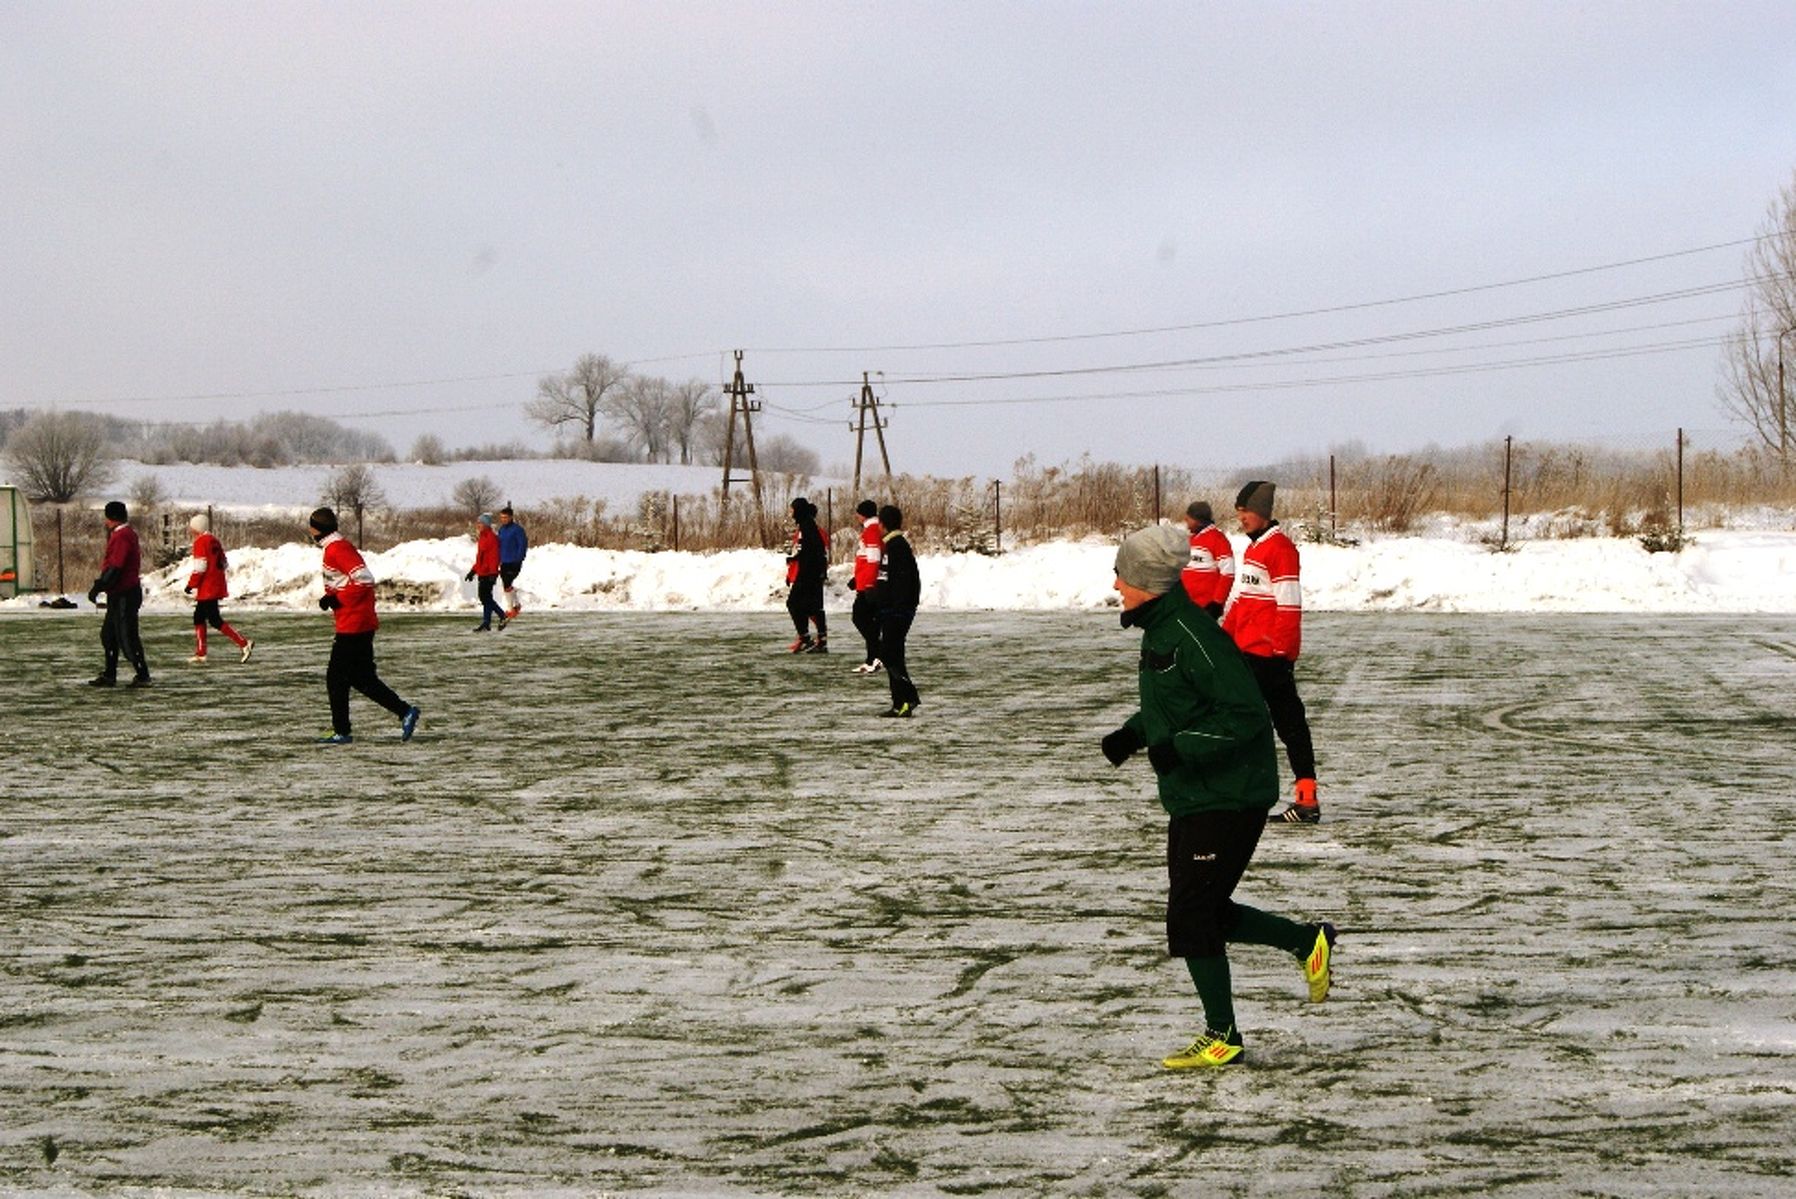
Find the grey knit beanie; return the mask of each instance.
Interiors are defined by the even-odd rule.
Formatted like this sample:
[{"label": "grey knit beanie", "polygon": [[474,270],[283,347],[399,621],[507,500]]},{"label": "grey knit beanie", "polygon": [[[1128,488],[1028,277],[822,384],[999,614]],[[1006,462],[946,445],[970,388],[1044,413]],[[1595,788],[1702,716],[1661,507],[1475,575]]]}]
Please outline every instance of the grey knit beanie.
[{"label": "grey knit beanie", "polygon": [[1276,484],[1266,481],[1249,481],[1238,493],[1235,503],[1236,508],[1254,512],[1268,520],[1272,519],[1273,502]]},{"label": "grey knit beanie", "polygon": [[1180,574],[1190,559],[1189,537],[1184,530],[1170,525],[1155,525],[1137,531],[1126,538],[1118,549],[1115,566],[1116,573],[1126,584],[1155,595],[1165,594],[1178,584]]}]

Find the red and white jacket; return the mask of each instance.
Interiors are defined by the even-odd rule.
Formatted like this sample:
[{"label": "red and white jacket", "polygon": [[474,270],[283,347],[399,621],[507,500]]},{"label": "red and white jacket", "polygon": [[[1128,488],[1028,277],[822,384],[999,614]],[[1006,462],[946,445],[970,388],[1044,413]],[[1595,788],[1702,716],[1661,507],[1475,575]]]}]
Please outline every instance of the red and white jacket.
[{"label": "red and white jacket", "polygon": [[372,633],[379,627],[375,607],[375,579],[358,550],[341,533],[333,532],[319,542],[323,553],[323,580],[325,591],[339,600],[339,606],[333,612],[336,633]]},{"label": "red and white jacket", "polygon": [[1200,607],[1216,604],[1227,604],[1236,574],[1233,548],[1226,534],[1211,522],[1190,537],[1190,560],[1181,573],[1181,581],[1189,597]]},{"label": "red and white jacket", "polygon": [[1273,522],[1252,540],[1241,556],[1234,587],[1220,624],[1244,654],[1297,660],[1300,651],[1302,607],[1299,552],[1280,526]]},{"label": "red and white jacket", "polygon": [[882,554],[884,531],[877,517],[866,517],[864,521],[854,567],[853,588],[858,594],[870,591],[877,580]]},{"label": "red and white jacket", "polygon": [[197,601],[215,601],[225,598],[228,593],[226,579],[226,558],[220,542],[213,534],[206,532],[197,535],[192,545],[191,572],[186,587],[193,590]]}]

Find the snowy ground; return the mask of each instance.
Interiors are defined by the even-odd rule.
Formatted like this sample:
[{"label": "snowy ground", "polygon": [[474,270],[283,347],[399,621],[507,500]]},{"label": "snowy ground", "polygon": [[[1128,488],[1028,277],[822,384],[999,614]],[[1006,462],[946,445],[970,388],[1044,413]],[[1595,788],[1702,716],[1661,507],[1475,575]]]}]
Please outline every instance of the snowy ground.
[{"label": "snowy ground", "polygon": [[1109,769],[1095,741],[1129,710],[1135,640],[1104,613],[924,614],[912,641],[925,706],[914,722],[878,721],[884,682],[849,676],[850,656],[786,657],[780,618],[747,614],[532,614],[503,634],[473,637],[466,615],[390,618],[379,639],[383,674],[427,713],[414,744],[359,699],[356,746],[320,750],[325,619],[264,611],[241,616],[259,646],[253,664],[184,668],[185,620],[147,621],[156,689],[97,693],[77,685],[98,662],[93,614],[0,619],[0,651],[13,685],[0,840],[0,1188],[12,1193],[535,1195],[643,1191],[715,1194],[1788,1195],[1796,1185],[1796,976],[1787,809],[1796,685],[1796,617],[1314,614],[1300,671],[1322,752],[1325,824],[1270,832],[1239,894],[1269,908],[1342,925],[1337,992],[1307,1006],[1295,962],[1246,947],[1233,956],[1250,1064],[1218,1076],[1167,1075],[1156,1063],[1196,1028],[1196,1000],[1161,944],[1162,824],[1145,765]]}]

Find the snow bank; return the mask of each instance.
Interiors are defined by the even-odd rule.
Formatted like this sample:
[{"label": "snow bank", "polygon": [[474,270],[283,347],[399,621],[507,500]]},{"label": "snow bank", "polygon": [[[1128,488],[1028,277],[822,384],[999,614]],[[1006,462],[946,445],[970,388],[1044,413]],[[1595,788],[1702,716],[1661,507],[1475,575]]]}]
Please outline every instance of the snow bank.
[{"label": "snow bank", "polygon": [[[1526,542],[1503,554],[1471,542],[1441,537],[1376,539],[1355,547],[1303,545],[1305,606],[1328,611],[1796,613],[1796,532],[1725,530],[1700,534],[1680,553],[1650,554],[1632,539],[1598,538]],[[776,610],[785,602],[784,563],[779,551],[739,550],[707,554],[602,550],[554,544],[532,547],[519,585],[526,605],[535,610]],[[1096,610],[1113,604],[1113,544],[1088,541],[1047,543],[994,557],[969,554],[924,555],[920,561],[927,610]],[[368,557],[385,605],[430,610],[473,609],[475,586],[462,580],[474,556],[471,538],[412,541]],[[230,549],[232,605],[309,609],[320,593],[318,551],[311,545],[291,544],[272,549]],[[178,567],[147,576],[147,609],[155,612],[186,608],[183,570]],[[831,571],[830,607],[847,607],[850,565],[843,561]],[[37,596],[2,602],[0,608],[35,608]]]}]

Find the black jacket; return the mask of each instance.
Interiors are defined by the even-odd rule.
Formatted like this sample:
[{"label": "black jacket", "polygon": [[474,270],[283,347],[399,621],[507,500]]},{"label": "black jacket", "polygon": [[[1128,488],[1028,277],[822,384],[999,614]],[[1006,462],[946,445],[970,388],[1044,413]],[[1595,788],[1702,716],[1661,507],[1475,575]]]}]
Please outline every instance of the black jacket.
[{"label": "black jacket", "polygon": [[917,607],[920,602],[921,583],[916,558],[902,531],[894,531],[886,534],[882,550],[882,558],[873,594],[878,607],[894,610]]}]

